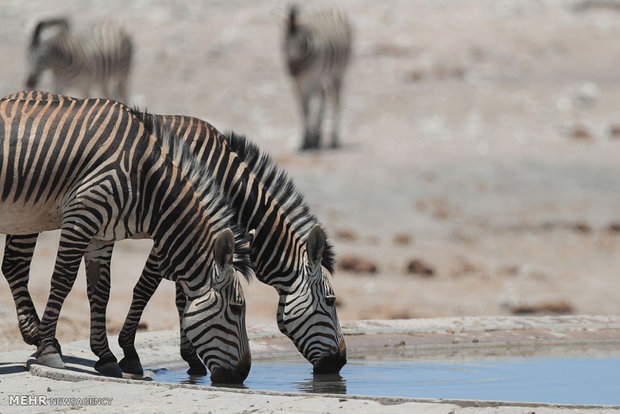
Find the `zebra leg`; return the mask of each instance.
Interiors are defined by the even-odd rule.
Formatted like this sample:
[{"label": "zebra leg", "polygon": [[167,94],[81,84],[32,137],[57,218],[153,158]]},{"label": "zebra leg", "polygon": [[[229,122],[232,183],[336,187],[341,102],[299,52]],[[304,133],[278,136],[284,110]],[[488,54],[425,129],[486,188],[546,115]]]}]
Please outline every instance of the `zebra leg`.
[{"label": "zebra leg", "polygon": [[195,349],[187,337],[182,326],[182,320],[186,304],[186,296],[180,284],[176,284],[176,296],[175,301],[179,317],[180,325],[180,353],[182,358],[188,363],[189,367],[187,373],[191,375],[202,376],[206,375],[207,371],[203,361],[199,358]]},{"label": "zebra leg", "polygon": [[75,222],[63,224],[54,271],[52,276],[50,292],[46,308],[39,326],[39,335],[40,341],[35,355],[38,362],[44,365],[56,368],[65,368],[61,356],[60,345],[55,336],[59,315],[64,302],[75,281],[81,259],[90,241],[86,226]]},{"label": "zebra leg", "polygon": [[305,88],[298,84],[297,85],[297,94],[299,102],[301,107],[303,120],[303,125],[304,133],[302,145],[300,148],[301,151],[307,150],[312,148],[312,134],[310,128],[310,99],[311,95],[309,89]]},{"label": "zebra leg", "polygon": [[321,136],[323,124],[324,114],[325,116],[326,96],[327,92],[325,88],[321,87],[317,93],[318,105],[317,113],[315,118],[314,123],[313,129],[314,133],[312,137],[312,149],[319,149],[321,145]]},{"label": "zebra leg", "polygon": [[90,306],[91,329],[90,334],[90,345],[91,349],[99,359],[94,366],[95,370],[106,376],[115,377],[122,377],[122,372],[113,353],[109,347],[106,328],[106,312],[110,290],[110,264],[114,243],[97,240],[93,240],[88,247],[84,255],[86,267],[87,289]]},{"label": "zebra leg", "polygon": [[118,338],[119,344],[124,351],[124,355],[119,364],[123,372],[138,375],[143,375],[143,370],[142,365],[135,347],[135,338],[139,323],[144,309],[159,285],[162,278],[157,266],[157,258],[156,253],[152,251],[147,261],[142,274],[133,290],[132,302],[127,316]]},{"label": "zebra leg", "polygon": [[128,99],[128,91],[127,93],[128,87],[127,88],[128,80],[128,73],[121,73],[118,77],[116,84],[115,92],[115,96],[114,98],[124,103],[128,104],[127,97]]},{"label": "zebra leg", "polygon": [[338,78],[333,80],[332,89],[330,92],[332,111],[331,146],[333,148],[339,148],[340,146],[339,138],[340,120],[340,98],[342,86],[342,79]]},{"label": "zebra leg", "polygon": [[29,274],[31,261],[33,256],[38,234],[33,234],[29,235],[6,235],[4,256],[2,264],[2,271],[9,285],[16,306],[19,329],[23,339],[28,345],[37,345],[39,341],[38,332],[40,321],[28,289]]}]

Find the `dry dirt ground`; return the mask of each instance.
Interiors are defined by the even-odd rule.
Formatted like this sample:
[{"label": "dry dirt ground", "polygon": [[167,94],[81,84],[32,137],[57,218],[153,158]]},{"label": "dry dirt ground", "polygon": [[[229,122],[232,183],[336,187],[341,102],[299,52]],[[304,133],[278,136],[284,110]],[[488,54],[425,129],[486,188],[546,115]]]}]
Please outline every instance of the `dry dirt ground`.
[{"label": "dry dirt ground", "polygon": [[[620,314],[620,9],[599,7],[576,11],[574,1],[466,1],[406,0],[402,1],[342,0],[337,4],[348,13],[355,29],[354,57],[346,80],[342,131],[344,146],[341,150],[301,154],[299,117],[291,86],[284,69],[281,50],[285,1],[39,1],[1,0],[0,21],[0,96],[21,89],[26,76],[25,53],[30,34],[38,18],[67,13],[78,27],[112,14],[123,21],[134,36],[136,50],[130,101],[157,113],[198,115],[224,131],[232,129],[248,135],[287,169],[333,240],[340,263],[352,270],[338,269],[334,281],[341,319],[520,314],[538,312]],[[129,304],[131,291],[151,246],[149,241],[124,241],[116,246],[109,320],[109,333],[117,333]],[[87,337],[88,315],[84,276],[82,272],[60,315],[59,334],[60,342]],[[41,236],[30,285],[40,313],[46,300],[58,235],[52,232]],[[249,323],[275,323],[276,296],[274,290],[255,281],[246,288]],[[176,328],[172,284],[166,282],[149,305],[144,320],[147,330]],[[13,305],[6,280],[0,279],[0,350],[22,347]],[[306,2],[312,8],[324,3]]]}]

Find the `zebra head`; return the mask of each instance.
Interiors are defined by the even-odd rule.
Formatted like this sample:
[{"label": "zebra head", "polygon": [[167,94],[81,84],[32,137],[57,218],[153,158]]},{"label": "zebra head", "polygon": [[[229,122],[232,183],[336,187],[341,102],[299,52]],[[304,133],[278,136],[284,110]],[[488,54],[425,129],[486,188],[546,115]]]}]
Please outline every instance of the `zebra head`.
[{"label": "zebra head", "polygon": [[213,249],[215,262],[212,268],[208,285],[197,294],[189,292],[184,314],[182,324],[188,338],[211,373],[211,380],[215,383],[242,383],[250,372],[251,360],[248,339],[245,323],[245,300],[237,271],[233,265],[233,258],[235,242],[233,232],[229,229],[224,229],[216,238]]},{"label": "zebra head", "polygon": [[291,286],[279,288],[279,299],[277,315],[277,321],[280,331],[291,339],[299,350],[312,365],[315,373],[337,373],[346,363],[346,346],[337,315],[335,304],[335,295],[329,279],[331,271],[322,264],[323,255],[327,244],[326,235],[319,224],[315,224],[309,233],[296,266],[298,274],[294,279]]},{"label": "zebra head", "polygon": [[54,41],[61,35],[69,32],[69,23],[67,19],[63,18],[41,20],[35,28],[29,48],[28,55],[29,59],[30,73],[26,81],[26,88],[31,89],[36,88],[40,74],[44,71],[49,68],[52,58],[59,58],[59,51],[54,49],[55,45]]}]

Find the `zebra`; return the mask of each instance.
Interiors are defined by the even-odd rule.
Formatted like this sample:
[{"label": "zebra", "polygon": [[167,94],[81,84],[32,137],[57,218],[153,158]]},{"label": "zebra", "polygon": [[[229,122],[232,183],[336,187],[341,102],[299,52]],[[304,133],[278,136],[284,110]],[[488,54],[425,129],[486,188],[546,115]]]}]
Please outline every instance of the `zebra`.
[{"label": "zebra", "polygon": [[[346,362],[346,347],[335,308],[335,295],[329,279],[333,272],[334,260],[332,248],[316,218],[311,214],[300,193],[285,173],[277,167],[271,158],[247,139],[232,133],[223,135],[207,122],[192,117],[151,115],[185,142],[203,163],[229,201],[238,222],[248,233],[252,233],[252,257],[258,280],[275,287],[279,294],[277,321],[280,330],[292,340],[300,351],[313,365],[315,372],[338,372]],[[137,328],[143,309],[159,284],[161,277],[150,255],[143,273],[135,288],[131,307],[118,339],[125,356],[120,363],[124,372],[141,375],[142,369],[134,344]],[[181,329],[181,355],[190,365],[189,373],[200,375],[204,369]],[[97,291],[103,299],[94,301],[103,309],[94,324],[100,331],[91,333],[91,342],[105,340],[105,307],[108,293]],[[101,270],[102,287],[109,289],[109,284],[104,281],[108,276],[112,249],[93,254],[98,260],[97,271]],[[29,263],[34,249],[35,235],[28,246],[18,251],[22,266]],[[184,308],[184,297],[178,288],[176,301],[180,317]],[[15,243],[11,240],[7,245],[4,262],[8,259],[6,251]],[[27,268],[21,276],[27,284],[28,273]],[[87,274],[91,266],[87,265]]]},{"label": "zebra", "polygon": [[[212,382],[242,382],[248,375],[251,363],[245,321],[245,302],[238,273],[248,278],[252,275],[248,239],[232,221],[233,215],[224,198],[186,145],[170,131],[153,123],[143,122],[144,116],[116,101],[97,99],[82,100],[46,93],[29,91],[19,93],[0,99],[0,231],[12,235],[30,234],[60,228],[61,236],[47,306],[40,322],[23,281],[11,279],[20,272],[6,274],[21,320],[31,318],[24,326],[39,328],[34,332],[27,332],[26,339],[37,346],[36,359],[44,365],[60,368],[64,367],[55,333],[61,307],[75,280],[80,260],[91,243],[99,247],[124,238],[150,238],[154,240],[155,263],[162,275],[174,281],[184,294],[183,329],[197,354],[210,370]],[[109,375],[121,376],[121,372],[112,353],[107,359],[99,357],[100,368]],[[31,308],[29,315],[19,308],[25,304]]]},{"label": "zebra", "polygon": [[[127,86],[131,65],[133,46],[131,38],[119,23],[111,19],[107,19],[95,24],[89,31],[73,32],[67,18],[54,18],[40,21],[35,28],[28,50],[30,72],[26,82],[26,89],[36,89],[41,73],[49,69],[53,75],[53,87],[55,92],[62,93],[69,86],[77,87],[85,99],[91,96],[91,85],[98,85],[104,98],[112,98],[125,102],[127,101]],[[110,92],[110,82],[114,86]]]},{"label": "zebra", "polygon": [[325,108],[325,100],[330,99],[332,120],[331,130],[331,145],[334,149],[340,146],[339,135],[341,91],[344,75],[350,59],[352,38],[352,27],[344,14],[335,10],[328,10],[301,14],[297,6],[292,5],[289,12],[284,41],[284,52],[289,73],[293,79],[303,118],[304,132],[301,150],[319,149],[321,144],[321,133]]}]

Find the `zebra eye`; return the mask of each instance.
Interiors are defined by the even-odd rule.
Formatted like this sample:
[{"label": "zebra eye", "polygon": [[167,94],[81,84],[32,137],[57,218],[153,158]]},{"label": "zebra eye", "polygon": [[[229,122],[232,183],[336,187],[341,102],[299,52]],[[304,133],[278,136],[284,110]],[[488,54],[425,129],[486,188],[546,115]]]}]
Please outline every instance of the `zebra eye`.
[{"label": "zebra eye", "polygon": [[231,312],[235,315],[240,315],[242,311],[243,306],[240,304],[230,304],[230,308]]},{"label": "zebra eye", "polygon": [[327,296],[325,300],[327,305],[329,306],[333,306],[335,303],[336,297],[334,296]]}]

